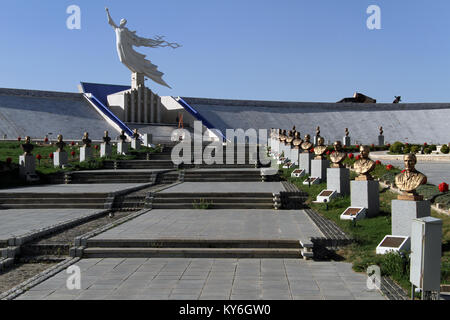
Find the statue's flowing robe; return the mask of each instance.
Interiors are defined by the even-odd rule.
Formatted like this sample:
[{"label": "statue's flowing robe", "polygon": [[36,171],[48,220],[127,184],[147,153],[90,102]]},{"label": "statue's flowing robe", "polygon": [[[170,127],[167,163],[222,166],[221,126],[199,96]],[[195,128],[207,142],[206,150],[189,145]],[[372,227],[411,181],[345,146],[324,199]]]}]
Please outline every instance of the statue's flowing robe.
[{"label": "statue's flowing robe", "polygon": [[157,70],[157,66],[153,64],[148,60],[145,59],[146,55],[140,54],[133,49],[133,46],[139,46],[156,47],[164,41],[142,38],[137,36],[136,34],[125,27],[115,27],[117,50],[120,61],[133,72],[143,74],[157,83],[170,88],[170,86],[162,79],[163,73]]}]

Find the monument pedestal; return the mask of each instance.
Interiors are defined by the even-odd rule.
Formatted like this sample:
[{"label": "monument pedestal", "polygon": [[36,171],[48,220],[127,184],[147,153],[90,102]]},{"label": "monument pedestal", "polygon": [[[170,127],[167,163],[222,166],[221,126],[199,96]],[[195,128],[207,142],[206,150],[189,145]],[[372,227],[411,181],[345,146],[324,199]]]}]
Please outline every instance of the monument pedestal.
[{"label": "monument pedestal", "polygon": [[315,147],[316,146],[318,145],[318,140],[320,136],[316,135],[313,137],[313,141]]},{"label": "monument pedestal", "polygon": [[383,135],[379,135],[378,138],[378,145],[380,146],[384,146],[385,142],[384,140],[384,136]]},{"label": "monument pedestal", "polygon": [[368,181],[351,181],[351,207],[361,207],[366,209],[366,217],[373,217],[379,214],[379,181],[370,180]]},{"label": "monument pedestal", "polygon": [[344,196],[350,194],[350,170],[346,168],[327,168],[327,190],[335,190],[339,195]]},{"label": "monument pedestal", "polygon": [[85,146],[80,148],[80,162],[87,161],[88,161],[93,157],[92,152],[92,151],[91,147],[87,147]]},{"label": "monument pedestal", "polygon": [[101,143],[100,150],[100,157],[107,157],[111,156],[112,152],[112,148],[110,144],[105,143]]},{"label": "monument pedestal", "polygon": [[390,251],[397,251],[405,250],[409,252],[410,248],[413,220],[419,218],[428,217],[431,213],[431,206],[428,200],[417,201],[401,200],[392,200],[392,216],[391,220],[392,224],[392,234],[385,237],[376,248],[376,254],[384,254]]},{"label": "monument pedestal", "polygon": [[143,134],[143,146],[147,147],[151,147],[152,143],[152,134],[151,134],[145,133],[147,134]]},{"label": "monument pedestal", "polygon": [[321,160],[312,160],[311,163],[311,177],[315,177],[319,179],[321,180],[319,181],[326,181],[327,177],[327,169],[329,166],[329,162],[326,158]]},{"label": "monument pedestal", "polygon": [[291,153],[289,159],[290,157],[291,162],[295,165],[299,165],[299,151],[301,150],[297,149],[291,149]]},{"label": "monument pedestal", "polygon": [[345,136],[344,138],[343,136],[343,144],[346,148],[347,147],[351,146],[351,138],[349,136]]},{"label": "monument pedestal", "polygon": [[35,175],[35,157],[32,155],[21,155],[23,156],[19,156],[19,172],[20,176],[24,177],[33,176]]},{"label": "monument pedestal", "polygon": [[121,155],[126,155],[128,151],[128,143],[126,142],[118,142],[117,145],[117,153]]},{"label": "monument pedestal", "polygon": [[63,151],[59,152],[58,151],[53,153],[53,158],[54,166],[56,167],[60,167],[64,166],[68,164],[68,156],[67,152]]},{"label": "monument pedestal", "polygon": [[312,165],[311,165],[313,157],[313,154],[308,152],[309,153],[305,153],[301,152],[303,153],[299,153],[299,169],[304,170],[307,175],[310,175],[315,177],[317,177],[312,174]]},{"label": "monument pedestal", "polygon": [[411,237],[411,232],[412,220],[419,218],[427,217],[431,215],[431,206],[428,200],[417,201],[399,200],[392,200],[392,235],[406,236]]},{"label": "monument pedestal", "polygon": [[139,139],[132,139],[131,144],[131,148],[135,150],[138,150],[139,149],[141,144],[140,143]]}]

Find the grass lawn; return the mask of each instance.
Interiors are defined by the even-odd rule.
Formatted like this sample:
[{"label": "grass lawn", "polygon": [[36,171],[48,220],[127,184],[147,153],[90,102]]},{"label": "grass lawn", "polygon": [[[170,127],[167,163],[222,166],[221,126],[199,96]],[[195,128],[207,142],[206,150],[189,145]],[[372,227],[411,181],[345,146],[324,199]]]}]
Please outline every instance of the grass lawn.
[{"label": "grass lawn", "polygon": [[[308,193],[308,205],[315,210],[328,219],[333,221],[344,231],[355,239],[354,243],[339,250],[337,254],[346,260],[353,263],[353,270],[364,273],[368,266],[374,264],[380,266],[382,274],[391,276],[395,280],[403,287],[407,290],[410,290],[409,276],[409,261],[407,255],[401,256],[397,254],[377,255],[375,253],[376,246],[380,243],[384,236],[391,233],[391,201],[397,198],[397,194],[385,189],[380,189],[380,214],[376,217],[357,221],[355,225],[351,221],[340,220],[340,216],[346,208],[350,206],[350,196],[332,199],[328,204],[328,211],[325,204],[321,204],[312,203],[320,192],[326,188],[326,183],[322,183],[318,185],[303,185],[303,180],[307,177],[299,178],[290,178],[291,172],[295,169],[282,169],[284,178],[294,184],[300,189]],[[450,217],[433,211],[432,215],[443,220],[443,248],[441,283],[450,283]],[[395,168],[387,170],[381,165],[377,165],[376,176],[383,176],[392,172],[401,172]],[[351,180],[357,175],[351,171]]]}]

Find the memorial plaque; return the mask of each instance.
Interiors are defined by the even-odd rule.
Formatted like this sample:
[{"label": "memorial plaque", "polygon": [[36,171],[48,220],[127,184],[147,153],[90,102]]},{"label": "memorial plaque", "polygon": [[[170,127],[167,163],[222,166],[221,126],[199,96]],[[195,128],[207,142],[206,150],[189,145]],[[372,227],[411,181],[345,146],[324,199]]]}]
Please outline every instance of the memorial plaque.
[{"label": "memorial plaque", "polygon": [[366,216],[366,208],[360,207],[349,207],[341,214],[340,219],[343,220],[357,220],[364,219]]},{"label": "memorial plaque", "polygon": [[379,254],[385,254],[389,252],[409,251],[410,247],[410,237],[406,236],[386,235],[377,247],[376,249],[376,253]]},{"label": "memorial plaque", "polygon": [[336,191],[337,190],[324,190],[317,196],[317,201],[316,199],[315,203],[320,203],[329,202],[338,195]]},{"label": "memorial plaque", "polygon": [[334,192],[330,190],[325,190],[323,191],[318,195],[321,196],[327,197],[329,196]]},{"label": "memorial plaque", "polygon": [[310,185],[318,184],[320,183],[320,179],[319,179],[315,177],[312,177],[308,178],[303,181],[303,185],[307,185],[312,184]]},{"label": "memorial plaque", "polygon": [[295,177],[297,178],[301,177],[305,174],[305,170],[300,169],[296,169],[291,173],[291,177]]}]

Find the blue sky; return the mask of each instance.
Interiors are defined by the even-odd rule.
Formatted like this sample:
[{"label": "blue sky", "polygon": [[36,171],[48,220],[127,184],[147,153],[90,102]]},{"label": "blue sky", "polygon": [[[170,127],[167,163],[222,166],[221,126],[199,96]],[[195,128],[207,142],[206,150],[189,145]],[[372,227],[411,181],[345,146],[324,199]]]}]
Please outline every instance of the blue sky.
[{"label": "blue sky", "polygon": [[[404,102],[450,102],[450,0],[416,1],[312,0],[166,0],[162,1],[140,0],[119,1],[91,0],[15,0],[1,2],[0,25],[2,44],[0,52],[0,87],[66,91],[76,91],[79,81],[119,84],[130,84],[130,71],[119,62],[116,51],[114,31],[107,23],[104,7],[108,6],[115,21],[126,18],[130,29],[145,37],[164,34],[167,40],[180,43],[184,46],[175,50],[168,48],[137,48],[165,73],[164,79],[173,89],[163,87],[148,80],[147,85],[160,95],[242,99],[295,101],[335,101],[359,91],[375,98],[380,102],[392,102],[394,95],[402,95]],[[81,30],[66,29],[66,8],[74,3],[81,8]],[[373,3],[381,8],[381,30],[370,30],[366,27],[367,7]]]}]

